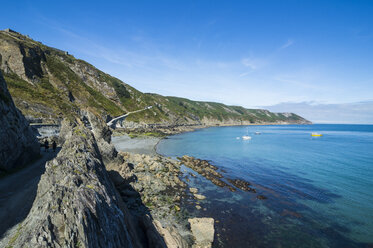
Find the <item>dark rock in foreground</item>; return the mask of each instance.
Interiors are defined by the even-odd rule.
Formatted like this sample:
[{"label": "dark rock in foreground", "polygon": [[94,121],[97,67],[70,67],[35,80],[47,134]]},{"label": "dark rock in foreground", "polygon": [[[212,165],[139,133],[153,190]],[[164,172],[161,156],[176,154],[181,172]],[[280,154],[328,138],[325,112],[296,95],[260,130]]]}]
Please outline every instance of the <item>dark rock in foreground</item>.
[{"label": "dark rock in foreground", "polygon": [[39,153],[39,145],[28,122],[19,110],[15,106],[11,96],[8,91],[5,81],[0,71],[0,170],[8,171],[14,168],[23,166],[31,160],[37,157]]},{"label": "dark rock in foreground", "polygon": [[120,209],[120,200],[104,166],[95,139],[90,131],[81,126],[76,126],[66,134],[65,141],[61,151],[56,158],[46,164],[46,171],[42,176],[38,186],[38,191],[32,208],[26,219],[11,231],[3,241],[5,246],[20,247],[139,247],[136,238],[131,237],[130,228],[126,222],[130,215]]}]

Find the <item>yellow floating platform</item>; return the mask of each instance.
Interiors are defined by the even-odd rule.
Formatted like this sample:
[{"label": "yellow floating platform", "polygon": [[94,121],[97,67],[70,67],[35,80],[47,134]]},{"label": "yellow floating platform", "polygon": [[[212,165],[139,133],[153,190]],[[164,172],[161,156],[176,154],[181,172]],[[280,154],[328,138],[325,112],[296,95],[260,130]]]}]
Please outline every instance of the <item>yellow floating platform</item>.
[{"label": "yellow floating platform", "polygon": [[317,133],[316,133],[312,133],[311,136],[314,137],[320,137],[324,135]]}]

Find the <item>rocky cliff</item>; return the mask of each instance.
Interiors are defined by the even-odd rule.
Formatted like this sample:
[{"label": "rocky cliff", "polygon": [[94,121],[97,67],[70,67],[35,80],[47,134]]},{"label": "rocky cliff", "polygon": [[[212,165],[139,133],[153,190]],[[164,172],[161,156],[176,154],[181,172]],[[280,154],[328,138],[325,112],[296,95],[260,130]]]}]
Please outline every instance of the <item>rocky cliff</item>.
[{"label": "rocky cliff", "polygon": [[30,127],[28,122],[19,110],[15,106],[11,96],[8,91],[7,86],[0,71],[0,171],[8,171],[14,168],[23,166],[24,165],[31,160],[37,157],[39,153],[39,145]]},{"label": "rocky cliff", "polygon": [[142,247],[141,243],[131,228],[130,216],[120,204],[120,200],[103,164],[95,139],[91,132],[82,126],[77,125],[65,133],[65,142],[60,152],[56,158],[46,164],[46,171],[42,176],[38,186],[37,195],[31,210],[27,218],[9,233],[2,244],[11,247]]},{"label": "rocky cliff", "polygon": [[0,68],[3,72],[10,91],[18,108],[29,118],[38,118],[46,122],[54,122],[60,118],[79,115],[82,109],[90,108],[94,112],[109,118],[121,115],[127,112],[143,109],[149,105],[153,108],[128,116],[127,120],[142,124],[183,125],[235,125],[257,123],[307,123],[309,122],[296,114],[272,113],[266,110],[254,109],[248,109],[237,106],[228,106],[223,104],[211,102],[201,102],[175,97],[166,97],[155,94],[145,94],[125,83],[101,71],[84,61],[75,58],[66,52],[42,44],[14,31],[0,31]]}]

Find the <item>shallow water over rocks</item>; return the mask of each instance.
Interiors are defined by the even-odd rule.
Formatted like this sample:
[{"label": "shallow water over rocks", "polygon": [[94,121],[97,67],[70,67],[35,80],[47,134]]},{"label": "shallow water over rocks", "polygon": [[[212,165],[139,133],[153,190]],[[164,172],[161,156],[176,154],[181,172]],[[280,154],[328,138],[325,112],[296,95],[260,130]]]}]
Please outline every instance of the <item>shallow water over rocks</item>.
[{"label": "shallow water over rocks", "polygon": [[[215,219],[215,236],[214,247],[308,247],[369,247],[373,241],[369,230],[373,230],[372,216],[373,210],[372,182],[373,174],[373,126],[339,125],[305,125],[301,126],[261,126],[210,128],[184,134],[172,136],[160,142],[157,148],[157,153],[175,157],[187,154],[208,161],[215,166],[223,178],[219,179],[236,188],[235,192],[230,191],[228,187],[220,187],[201,175],[183,165],[185,180],[191,187],[197,188],[199,193],[207,197],[199,202],[200,211],[191,200],[182,203],[181,207],[185,207],[194,215],[201,217],[211,217]],[[251,141],[236,140],[237,137],[260,130],[261,136],[253,136]],[[313,131],[323,133],[324,137],[316,139],[310,136]],[[248,182],[235,181],[236,178]],[[255,195],[249,188],[255,189]]]}]

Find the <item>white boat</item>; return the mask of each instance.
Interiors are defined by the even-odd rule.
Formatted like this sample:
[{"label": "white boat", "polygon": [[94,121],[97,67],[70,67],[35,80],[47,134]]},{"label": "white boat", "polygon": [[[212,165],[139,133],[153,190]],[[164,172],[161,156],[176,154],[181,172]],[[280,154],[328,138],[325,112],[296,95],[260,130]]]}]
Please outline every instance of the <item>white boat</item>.
[{"label": "white boat", "polygon": [[262,132],[257,132],[259,131],[255,132],[256,135],[260,135],[261,133]]},{"label": "white boat", "polygon": [[242,136],[242,139],[245,140],[251,140],[251,137],[249,136]]}]

